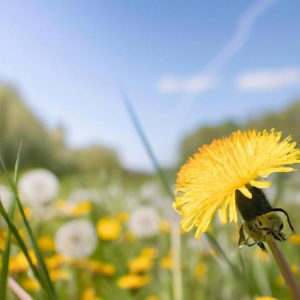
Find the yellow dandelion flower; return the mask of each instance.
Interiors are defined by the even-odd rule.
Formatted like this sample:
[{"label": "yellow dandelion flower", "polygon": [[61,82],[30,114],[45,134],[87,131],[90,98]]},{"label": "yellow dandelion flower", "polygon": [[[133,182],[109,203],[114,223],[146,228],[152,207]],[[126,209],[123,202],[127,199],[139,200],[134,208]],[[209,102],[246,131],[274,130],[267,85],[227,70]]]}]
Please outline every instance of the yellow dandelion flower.
[{"label": "yellow dandelion flower", "polygon": [[159,300],[159,297],[155,295],[150,295],[146,297],[146,300]]},{"label": "yellow dandelion flower", "polygon": [[70,272],[69,272],[65,270],[53,270],[51,271],[50,272],[50,277],[52,281],[56,281],[69,280],[71,279],[71,275]]},{"label": "yellow dandelion flower", "polygon": [[[29,264],[26,257],[25,256],[22,252],[15,256],[10,258],[9,268],[10,272],[17,273],[21,272],[26,271],[29,269]],[[34,253],[32,249],[29,250],[29,255],[32,260],[33,264],[37,265],[37,260]]]},{"label": "yellow dandelion flower", "polygon": [[120,223],[117,219],[111,218],[103,218],[99,220],[97,224],[97,232],[100,239],[106,241],[113,240],[117,240],[119,237],[121,233],[121,227]]},{"label": "yellow dandelion flower", "polygon": [[149,283],[150,280],[148,276],[143,275],[131,274],[127,274],[129,275],[125,275],[119,278],[118,282],[118,286],[122,289],[126,289],[133,290],[138,289]]},{"label": "yellow dandelion flower", "polygon": [[96,296],[95,292],[93,288],[86,288],[88,289],[84,290],[80,298],[80,300],[101,300],[101,298],[97,297]]},{"label": "yellow dandelion flower", "polygon": [[206,277],[208,268],[207,269],[207,265],[203,263],[200,263],[196,265],[194,272],[195,277],[198,281],[203,282]]},{"label": "yellow dandelion flower", "polygon": [[239,131],[233,133],[228,137],[221,139],[214,140],[211,144],[202,146],[197,153],[193,155],[181,169],[177,178],[176,198],[173,205],[176,211],[182,216],[181,225],[184,231],[190,231],[193,227],[197,227],[195,237],[199,238],[203,232],[206,232],[215,213],[219,208],[219,215],[222,222],[227,224],[227,215],[229,215],[229,221],[237,222],[237,213],[235,197],[236,191],[240,191],[244,196],[250,199],[252,198],[251,187],[260,188],[266,188],[270,186],[271,182],[263,181],[259,178],[267,178],[271,173],[278,172],[289,172],[294,169],[287,166],[300,162],[299,156],[300,152],[296,147],[296,143],[291,141],[291,137],[281,140],[281,134],[273,129],[270,131],[256,132],[255,130],[243,132]]},{"label": "yellow dandelion flower", "polygon": [[279,299],[272,297],[268,296],[265,296],[261,297],[255,297],[255,299],[253,300],[277,300]]},{"label": "yellow dandelion flower", "polygon": [[38,241],[38,245],[41,250],[47,251],[51,251],[55,250],[55,245],[54,240],[52,236],[47,236],[49,235],[41,237]]},{"label": "yellow dandelion flower", "polygon": [[116,218],[121,222],[125,222],[127,221],[129,217],[129,213],[125,211],[120,211],[122,212],[117,213]]},{"label": "yellow dandelion flower", "polygon": [[151,258],[144,256],[139,256],[129,261],[128,266],[131,272],[134,273],[143,273],[150,270],[151,269],[153,264]]},{"label": "yellow dandelion flower", "polygon": [[300,272],[299,271],[297,264],[293,263],[295,264],[291,264],[290,267],[291,271],[296,275]]},{"label": "yellow dandelion flower", "polygon": [[293,235],[291,236],[290,236],[289,240],[292,244],[299,245],[300,245],[300,235]]},{"label": "yellow dandelion flower", "polygon": [[21,284],[24,288],[26,290],[34,292],[35,291],[39,291],[40,289],[40,285],[38,281],[36,279],[32,278],[28,278],[24,279],[21,283]]},{"label": "yellow dandelion flower", "polygon": [[173,261],[172,256],[168,255],[170,256],[167,256],[163,257],[160,261],[160,266],[165,269],[171,270],[173,267]]},{"label": "yellow dandelion flower", "polygon": [[144,247],[141,251],[141,256],[147,257],[153,259],[157,256],[158,253],[156,252],[158,252],[156,248],[148,247]]},{"label": "yellow dandelion flower", "polygon": [[56,255],[50,257],[45,260],[47,267],[51,270],[56,269],[63,265],[64,264],[68,261],[64,256],[56,254]]}]

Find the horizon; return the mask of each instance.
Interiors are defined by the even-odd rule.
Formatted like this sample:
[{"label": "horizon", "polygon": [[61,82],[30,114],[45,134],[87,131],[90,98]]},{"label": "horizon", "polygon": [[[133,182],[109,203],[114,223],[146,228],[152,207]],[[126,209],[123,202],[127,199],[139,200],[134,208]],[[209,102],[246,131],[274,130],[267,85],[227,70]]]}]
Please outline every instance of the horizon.
[{"label": "horizon", "polygon": [[183,7],[180,1],[142,3],[135,1],[130,3],[90,1],[88,5],[83,0],[76,3],[54,1],[50,3],[25,2],[2,3],[0,13],[0,37],[2,42],[0,46],[0,79],[15,86],[32,111],[50,128],[63,123],[67,131],[67,144],[73,148],[97,143],[115,149],[126,168],[150,171],[152,167],[127,114],[121,99],[120,86],[125,90],[131,100],[155,153],[163,166],[173,166],[177,158],[179,143],[183,136],[203,125],[220,123],[225,120],[235,120],[239,122],[269,111],[279,111],[300,96],[300,40],[297,30],[300,25],[299,11],[300,3],[280,0],[242,1],[229,1],[225,3],[205,1],[200,3],[193,1]]}]

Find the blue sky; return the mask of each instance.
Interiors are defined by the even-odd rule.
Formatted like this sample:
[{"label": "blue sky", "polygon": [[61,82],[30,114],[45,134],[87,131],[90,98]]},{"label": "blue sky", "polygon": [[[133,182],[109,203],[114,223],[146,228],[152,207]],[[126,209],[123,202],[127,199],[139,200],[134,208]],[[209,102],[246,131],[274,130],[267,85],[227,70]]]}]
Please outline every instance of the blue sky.
[{"label": "blue sky", "polygon": [[127,91],[143,124],[145,130],[161,163],[167,165],[175,162],[180,138],[200,125],[216,123],[230,118],[240,120],[271,110],[278,110],[300,94],[300,2],[291,0],[225,1],[142,1],[138,0],[126,1],[1,1],[0,6],[0,80],[12,83],[17,87],[30,107],[51,127],[63,122],[68,131],[68,144],[74,148],[96,142],[115,148],[126,166],[132,168],[149,169],[150,163],[126,113],[119,94],[121,86]]}]

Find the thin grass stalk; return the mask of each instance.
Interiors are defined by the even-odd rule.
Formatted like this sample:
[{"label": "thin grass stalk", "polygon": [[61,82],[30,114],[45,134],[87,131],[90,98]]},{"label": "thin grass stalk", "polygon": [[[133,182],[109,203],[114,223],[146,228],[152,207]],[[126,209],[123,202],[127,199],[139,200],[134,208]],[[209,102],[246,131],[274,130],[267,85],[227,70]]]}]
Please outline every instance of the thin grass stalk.
[{"label": "thin grass stalk", "polygon": [[[153,165],[163,187],[172,201],[174,196],[172,191],[166,178],[164,173],[161,168],[152,148],[147,138],[139,120],[128,98],[125,94],[123,98],[128,113],[142,143]],[[180,251],[181,243],[181,239],[180,232],[177,228],[177,230],[172,230],[171,237],[171,246],[173,253],[173,265],[172,270],[173,286],[173,295],[174,299],[179,300],[183,300],[183,289],[182,278],[181,271],[182,273],[181,262],[181,249]]]},{"label": "thin grass stalk", "polygon": [[181,262],[181,246],[180,229],[178,225],[173,222],[171,228],[171,234],[172,256],[172,260],[173,270],[172,268],[173,275],[173,279],[172,283],[174,292],[173,297],[174,300],[181,300],[183,299],[182,278],[182,274],[181,269],[182,271]]},{"label": "thin grass stalk", "polygon": [[[0,278],[0,299],[6,300],[7,288],[7,283],[9,271],[9,263],[11,244],[11,232],[9,228],[8,227],[8,232],[5,243],[5,246],[2,257],[2,264]],[[16,159],[14,176],[15,178],[15,182],[17,181],[18,175],[18,170],[20,158],[20,153],[22,145],[22,143],[21,143],[17,153],[17,157]],[[14,197],[14,200],[10,208],[9,213],[9,217],[12,221],[13,219],[15,214],[16,206],[16,200]]]},{"label": "thin grass stalk", "polygon": [[[22,146],[22,142],[19,148],[16,162],[15,167],[14,178],[12,179],[8,172],[4,163],[2,159],[0,159],[3,169],[10,185],[16,201],[24,223],[27,232],[33,248],[34,253],[37,259],[39,268],[41,272],[41,276],[44,278],[47,288],[47,290],[50,294],[50,299],[56,299],[56,293],[53,285],[48,271],[45,263],[42,256],[32,230],[30,226],[19,197],[17,185],[18,179],[18,172],[20,160],[20,155]],[[8,220],[9,222],[9,217]],[[26,249],[26,244],[25,247]]]},{"label": "thin grass stalk", "polygon": [[0,203],[0,213],[3,217],[9,228],[11,232],[15,237],[19,245],[21,250],[24,254],[34,275],[44,289],[49,292],[45,283],[43,279],[40,275],[38,270],[34,264],[29,254],[28,250],[24,241],[20,235],[17,229],[14,225],[10,220],[1,202]]},{"label": "thin grass stalk", "polygon": [[295,277],[289,266],[289,265],[283,253],[279,247],[277,242],[270,236],[268,236],[267,241],[269,247],[273,255],[277,265],[284,279],[286,284],[290,291],[293,300],[300,300],[300,290]]},{"label": "thin grass stalk", "polygon": [[8,285],[11,291],[21,300],[33,300],[33,298],[17,283],[12,277],[8,277]]}]

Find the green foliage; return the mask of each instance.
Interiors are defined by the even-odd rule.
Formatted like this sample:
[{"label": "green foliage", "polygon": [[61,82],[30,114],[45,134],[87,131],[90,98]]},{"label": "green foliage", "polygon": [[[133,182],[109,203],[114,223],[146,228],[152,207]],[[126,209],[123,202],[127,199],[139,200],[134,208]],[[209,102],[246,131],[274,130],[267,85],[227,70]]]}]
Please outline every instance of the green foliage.
[{"label": "green foliage", "polygon": [[202,126],[194,132],[188,135],[182,140],[180,148],[180,161],[185,161],[187,157],[196,152],[198,148],[205,144],[209,144],[214,138],[220,138],[228,135],[232,132],[239,129],[241,130],[254,129],[259,130],[275,128],[277,131],[281,131],[288,136],[290,133],[295,141],[300,142],[300,101],[296,101],[289,106],[283,111],[266,113],[258,117],[239,124],[232,121],[228,121],[214,126]]},{"label": "green foliage", "polygon": [[8,169],[12,170],[15,163],[15,155],[21,141],[23,140],[21,168],[26,169],[36,167],[44,167],[60,175],[72,174],[82,172],[94,173],[104,168],[109,169],[120,168],[120,164],[116,153],[110,149],[95,145],[81,149],[72,150],[65,144],[65,134],[63,126],[59,126],[51,130],[45,126],[42,122],[26,105],[17,91],[12,86],[2,85],[0,88],[0,154]]}]

